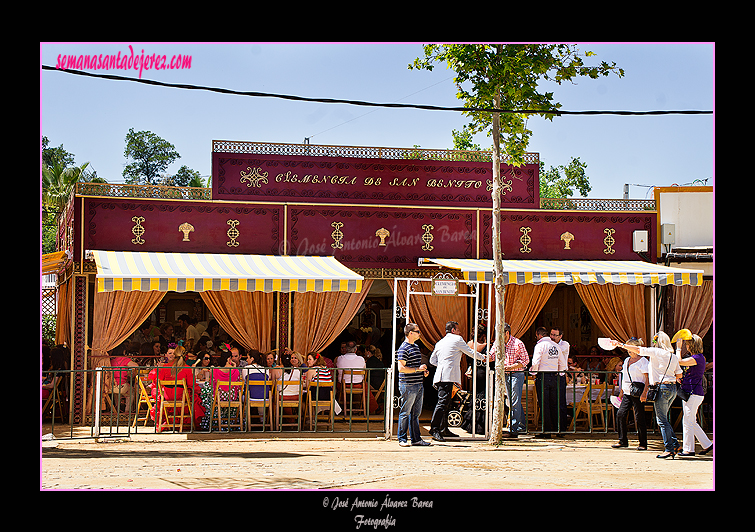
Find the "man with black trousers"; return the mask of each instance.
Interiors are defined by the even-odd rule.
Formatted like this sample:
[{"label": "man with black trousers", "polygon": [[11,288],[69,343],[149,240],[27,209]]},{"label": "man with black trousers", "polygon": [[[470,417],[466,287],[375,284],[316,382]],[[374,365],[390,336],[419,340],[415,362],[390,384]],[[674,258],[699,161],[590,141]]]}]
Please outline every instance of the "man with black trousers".
[{"label": "man with black trousers", "polygon": [[536,390],[542,416],[543,432],[536,436],[541,437],[550,437],[551,433],[558,430],[558,371],[566,371],[567,366],[563,361],[562,352],[559,346],[550,338],[548,330],[543,327],[537,327],[536,332],[537,341],[534,351],[530,371],[536,375]]},{"label": "man with black trousers", "polygon": [[430,358],[430,362],[436,369],[433,380],[433,384],[438,393],[438,400],[432,416],[430,432],[432,439],[441,442],[445,441],[444,437],[458,437],[448,429],[447,422],[448,409],[451,402],[454,383],[461,388],[461,369],[460,364],[463,354],[482,360],[487,361],[487,355],[478,353],[468,346],[460,334],[458,322],[448,321],[445,328],[446,334],[441,340],[437,342]]}]

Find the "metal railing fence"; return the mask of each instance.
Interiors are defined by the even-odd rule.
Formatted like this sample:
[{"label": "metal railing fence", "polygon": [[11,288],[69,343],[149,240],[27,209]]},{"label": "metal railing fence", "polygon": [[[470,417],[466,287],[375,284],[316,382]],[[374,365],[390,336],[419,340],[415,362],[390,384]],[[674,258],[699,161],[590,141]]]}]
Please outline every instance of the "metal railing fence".
[{"label": "metal railing fence", "polygon": [[[275,432],[384,432],[387,395],[385,390],[388,368],[345,369],[327,368],[334,385],[314,379],[307,388],[306,367],[274,367],[247,366],[235,368],[209,367],[209,379],[205,381],[198,377],[197,367],[187,366],[179,368],[132,366],[128,367],[104,367],[92,370],[44,371],[42,381],[56,379],[59,384],[50,390],[50,395],[42,400],[42,422],[51,424],[52,433],[56,433],[55,427],[61,425],[69,428],[68,438],[124,437],[140,433]],[[70,391],[77,377],[86,383],[84,412],[75,430],[71,414]],[[331,390],[313,404],[309,398],[320,397],[321,390]],[[284,423],[285,418],[296,420],[291,423]],[[217,370],[230,371],[218,376]]]}]

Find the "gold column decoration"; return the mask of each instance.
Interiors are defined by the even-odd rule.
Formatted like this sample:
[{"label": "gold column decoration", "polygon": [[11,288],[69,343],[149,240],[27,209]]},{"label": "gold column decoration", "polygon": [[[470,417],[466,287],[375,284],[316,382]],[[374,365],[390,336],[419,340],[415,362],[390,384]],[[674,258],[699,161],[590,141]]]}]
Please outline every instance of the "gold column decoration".
[{"label": "gold column decoration", "polygon": [[521,253],[530,253],[532,250],[528,246],[531,241],[529,234],[531,231],[531,227],[520,227],[520,231],[522,232],[522,236],[520,238],[520,242],[524,246],[520,250]]},{"label": "gold column decoration", "polygon": [[185,222],[179,226],[178,230],[184,234],[182,241],[190,241],[189,237],[189,233],[194,231],[195,230],[193,226],[187,222]]},{"label": "gold column decoration", "polygon": [[607,228],[603,230],[606,235],[603,242],[607,246],[603,253],[608,254],[613,254],[616,252],[611,247],[615,244],[615,240],[612,235],[615,233],[615,229],[611,228]]},{"label": "gold column decoration", "polygon": [[343,249],[342,238],[343,238],[343,234],[340,229],[345,225],[339,221],[335,221],[330,224],[334,229],[331,235],[335,242],[330,246],[335,249]]},{"label": "gold column decoration", "polygon": [[133,244],[143,245],[145,242],[142,237],[145,231],[141,223],[145,221],[145,218],[140,216],[135,216],[131,218],[135,224],[132,230],[132,234],[134,234],[135,238],[131,240]]},{"label": "gold column decoration", "polygon": [[390,236],[390,232],[386,229],[384,228],[380,228],[380,229],[376,231],[375,236],[379,237],[380,241],[379,246],[383,246],[383,247],[387,246],[384,239]]},{"label": "gold column decoration", "polygon": [[422,247],[422,251],[429,251],[433,250],[433,246],[430,243],[433,241],[434,237],[430,231],[434,229],[434,225],[426,224],[421,226],[425,232],[421,238],[424,243]]},{"label": "gold column decoration", "polygon": [[571,249],[570,246],[570,242],[575,239],[574,235],[567,231],[560,236],[560,239],[564,241],[565,243],[564,249],[566,250]]},{"label": "gold column decoration", "polygon": [[227,220],[227,223],[230,227],[227,232],[227,236],[231,239],[227,242],[227,246],[232,247],[238,247],[239,243],[236,240],[240,233],[236,227],[239,223],[239,220]]}]

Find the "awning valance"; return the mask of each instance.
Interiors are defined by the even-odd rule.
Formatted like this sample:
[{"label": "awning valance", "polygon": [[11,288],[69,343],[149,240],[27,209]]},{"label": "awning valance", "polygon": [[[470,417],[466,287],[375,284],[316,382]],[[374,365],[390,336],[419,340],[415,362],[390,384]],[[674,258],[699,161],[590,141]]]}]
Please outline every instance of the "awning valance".
[{"label": "awning valance", "polygon": [[[668,267],[641,261],[619,261],[517,260],[503,260],[504,284],[555,284],[559,283],[572,284],[609,284],[674,285],[678,286],[685,285],[700,286],[703,282],[703,271]],[[420,260],[420,265],[433,264],[462,271],[464,279],[478,281],[493,281],[494,261],[490,259],[441,259],[429,258]]]},{"label": "awning valance", "polygon": [[353,293],[361,291],[363,277],[348,269],[333,257],[252,255],[113,251],[90,251],[97,268],[97,290],[101,292],[116,291],[147,291],[151,290],[185,292],[190,291],[200,292],[205,291],[326,292],[344,291]]}]

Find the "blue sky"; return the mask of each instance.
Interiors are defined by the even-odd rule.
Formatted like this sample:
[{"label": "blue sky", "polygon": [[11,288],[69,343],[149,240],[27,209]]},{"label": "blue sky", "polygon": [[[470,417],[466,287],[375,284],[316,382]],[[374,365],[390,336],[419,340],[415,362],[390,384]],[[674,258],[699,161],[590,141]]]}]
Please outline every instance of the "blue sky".
[{"label": "blue sky", "polygon": [[[211,140],[302,143],[307,136],[312,144],[397,147],[452,148],[451,130],[460,129],[467,121],[459,112],[378,108],[229,95],[82,77],[60,72],[40,71],[40,134],[48,137],[52,146],[62,146],[75,155],[77,165],[88,161],[100,176],[113,183],[123,182],[125,136],[129,129],[152,131],[173,144],[182,157],[169,170],[171,173],[184,164],[207,177],[211,171]],[[142,79],[231,89],[319,98],[334,98],[382,103],[407,103],[455,107],[463,105],[455,96],[452,72],[438,64],[433,72],[408,70],[407,65],[422,54],[422,43],[117,43],[40,43],[40,64],[55,67],[59,56],[129,53],[152,55],[191,55],[191,68],[180,70],[144,70]],[[528,122],[533,134],[529,147],[548,166],[567,164],[573,156],[585,161],[592,186],[591,198],[621,198],[624,184],[665,186],[703,181],[714,185],[714,115],[614,116],[561,116],[551,122],[536,116]],[[578,48],[598,54],[587,62],[612,61],[625,70],[625,78],[578,79],[577,84],[547,86],[565,110],[714,110],[714,43],[580,43]],[[653,196],[645,186],[630,186],[630,198],[640,199]],[[138,78],[136,70],[91,71]],[[481,135],[474,140],[487,148],[491,139]]]}]

